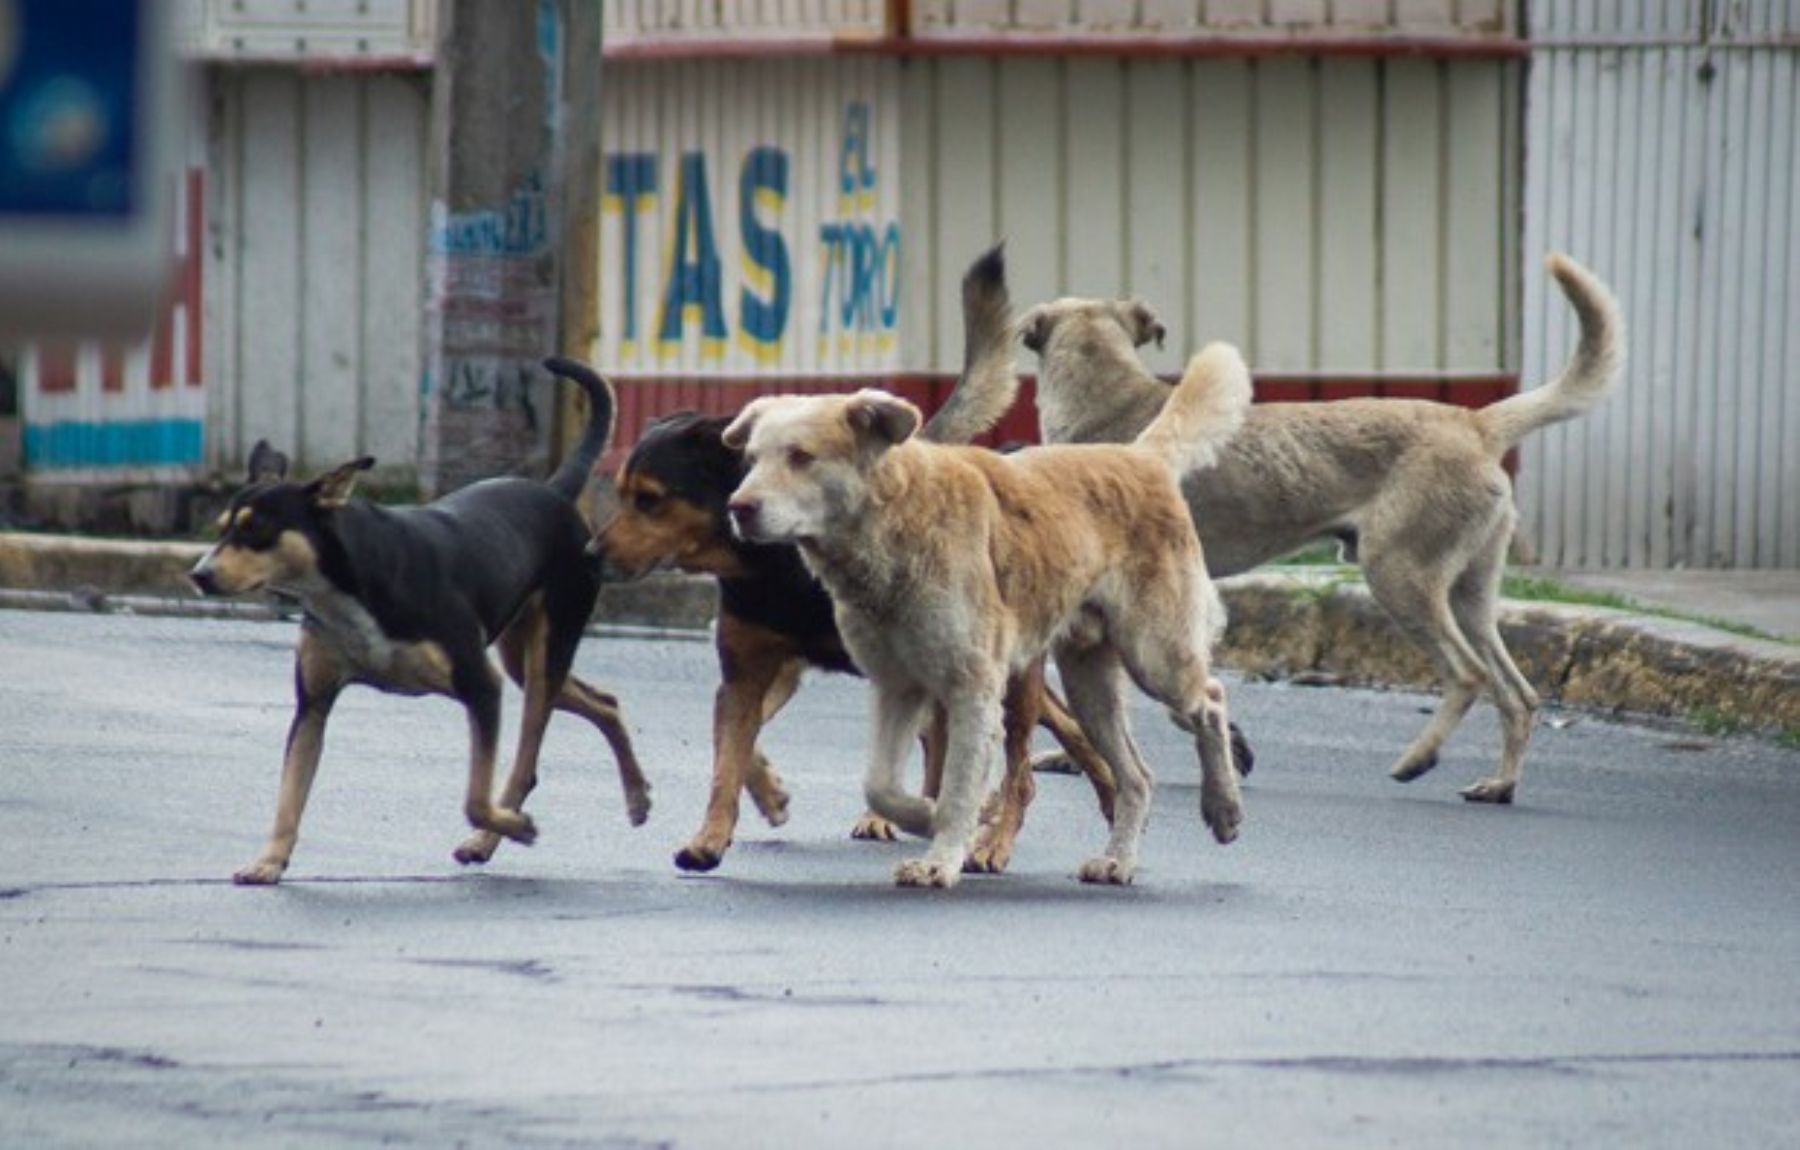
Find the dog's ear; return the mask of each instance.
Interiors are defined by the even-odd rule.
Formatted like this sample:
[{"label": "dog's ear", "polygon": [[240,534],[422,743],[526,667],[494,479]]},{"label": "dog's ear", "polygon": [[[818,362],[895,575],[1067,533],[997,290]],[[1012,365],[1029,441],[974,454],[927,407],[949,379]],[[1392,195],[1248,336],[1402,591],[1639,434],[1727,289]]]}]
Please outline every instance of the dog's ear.
[{"label": "dog's ear", "polygon": [[755,422],[767,405],[767,397],[754,400],[745,406],[724,430],[721,435],[721,440],[728,449],[735,451],[742,451],[749,438]]},{"label": "dog's ear", "polygon": [[252,449],[247,464],[246,484],[279,482],[286,478],[289,468],[289,459],[285,454],[273,448],[266,439],[259,439]]},{"label": "dog's ear", "polygon": [[909,402],[878,389],[865,389],[852,396],[846,409],[846,420],[860,443],[871,441],[885,447],[902,443],[916,432],[923,420],[919,409]]},{"label": "dog's ear", "polygon": [[1135,347],[1141,347],[1153,340],[1159,349],[1163,347],[1166,334],[1166,329],[1150,305],[1142,299],[1135,297],[1125,303],[1128,330],[1131,332]]},{"label": "dog's ear", "polygon": [[332,509],[344,506],[353,493],[359,474],[373,467],[376,460],[368,455],[341,465],[307,484],[305,490],[314,505],[321,508]]},{"label": "dog's ear", "polygon": [[1018,320],[1016,326],[1024,346],[1032,352],[1042,354],[1055,320],[1049,308],[1045,305],[1038,305],[1025,312]]}]

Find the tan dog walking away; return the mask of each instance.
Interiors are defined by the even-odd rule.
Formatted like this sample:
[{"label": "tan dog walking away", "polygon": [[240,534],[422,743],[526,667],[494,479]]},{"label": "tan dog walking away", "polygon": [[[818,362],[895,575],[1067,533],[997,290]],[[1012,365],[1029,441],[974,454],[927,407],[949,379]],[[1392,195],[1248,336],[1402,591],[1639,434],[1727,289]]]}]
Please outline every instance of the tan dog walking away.
[{"label": "tan dog walking away", "polygon": [[[1622,319],[1606,286],[1574,261],[1557,253],[1546,264],[1579,317],[1580,346],[1555,382],[1477,410],[1423,401],[1383,399],[1256,404],[1213,468],[1187,475],[1183,485],[1215,579],[1246,571],[1321,537],[1337,537],[1362,568],[1372,595],[1433,658],[1447,686],[1435,717],[1391,768],[1392,778],[1409,782],[1435,767],[1441,747],[1483,690],[1492,697],[1502,719],[1503,747],[1499,771],[1460,792],[1473,802],[1509,803],[1519,782],[1538,696],[1511,660],[1498,632],[1495,613],[1505,553],[1517,519],[1502,456],[1530,431],[1581,415],[1607,394],[1622,366]],[[1172,392],[1144,367],[1135,349],[1163,334],[1153,311],[1143,301],[1064,299],[1032,309],[1020,319],[1021,338],[1042,357],[1037,398],[1044,441],[1050,443],[1126,442],[1157,418]]]},{"label": "tan dog walking away", "polygon": [[[805,562],[827,588],[845,645],[875,687],[874,731],[865,787],[870,806],[911,833],[931,835],[928,853],[896,868],[900,885],[950,887],[960,879],[1002,729],[1002,699],[1007,679],[1050,650],[1057,657],[1072,712],[1118,775],[1115,817],[1106,851],[1080,868],[1083,882],[1129,883],[1151,796],[1151,776],[1128,732],[1122,689],[1125,676],[1192,723],[1202,769],[1201,814],[1219,843],[1235,839],[1241,816],[1237,776],[1229,761],[1224,691],[1209,675],[1208,654],[1225,620],[1176,478],[1210,462],[1242,421],[1252,396],[1248,371],[1234,348],[1216,343],[1195,357],[1173,398],[1133,445],[1045,447],[1006,456],[983,449],[921,442],[919,410],[899,398],[869,389],[852,396],[778,397],[756,400],[725,430],[725,442],[743,450],[748,471],[729,506],[735,529],[747,540],[797,543]],[[936,802],[904,792],[901,772],[907,749],[932,703],[947,711],[948,743],[941,794]]]}]

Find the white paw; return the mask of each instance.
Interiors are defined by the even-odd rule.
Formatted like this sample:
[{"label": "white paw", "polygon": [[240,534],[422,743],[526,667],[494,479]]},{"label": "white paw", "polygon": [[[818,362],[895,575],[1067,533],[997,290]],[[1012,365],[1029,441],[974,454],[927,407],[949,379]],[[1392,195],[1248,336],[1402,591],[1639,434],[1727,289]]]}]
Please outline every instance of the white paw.
[{"label": "white paw", "polygon": [[1078,877],[1081,882],[1089,884],[1124,886],[1132,882],[1134,871],[1133,866],[1111,856],[1102,856],[1084,861],[1078,872]]},{"label": "white paw", "polygon": [[952,865],[921,858],[906,860],[897,866],[894,873],[896,885],[903,887],[945,889],[954,888],[961,876],[960,864]]}]

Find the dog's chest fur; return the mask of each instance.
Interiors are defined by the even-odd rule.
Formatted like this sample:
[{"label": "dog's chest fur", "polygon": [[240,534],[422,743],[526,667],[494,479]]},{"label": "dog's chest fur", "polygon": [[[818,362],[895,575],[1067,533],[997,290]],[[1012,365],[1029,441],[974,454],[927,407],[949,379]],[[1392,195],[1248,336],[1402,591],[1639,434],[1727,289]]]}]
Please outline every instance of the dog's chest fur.
[{"label": "dog's chest fur", "polygon": [[421,694],[442,691],[449,686],[451,662],[442,646],[430,640],[397,640],[388,635],[371,612],[358,600],[319,577],[300,587],[279,588],[299,598],[307,615],[303,624],[353,679],[398,694]]}]

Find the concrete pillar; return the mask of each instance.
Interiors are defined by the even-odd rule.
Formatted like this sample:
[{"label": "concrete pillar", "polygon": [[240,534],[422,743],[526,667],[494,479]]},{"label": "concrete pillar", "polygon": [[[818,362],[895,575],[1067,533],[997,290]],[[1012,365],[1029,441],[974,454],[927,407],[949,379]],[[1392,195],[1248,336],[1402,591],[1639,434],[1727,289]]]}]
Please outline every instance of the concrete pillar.
[{"label": "concrete pillar", "polygon": [[[443,0],[440,11],[430,144],[426,338],[420,476],[425,493],[435,496],[489,475],[523,472],[541,474],[548,462],[557,403],[553,382],[538,363],[561,346],[566,116],[562,85],[569,49],[570,12],[585,1]],[[591,27],[597,68],[598,17],[586,12],[575,23]]]}]

